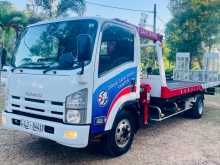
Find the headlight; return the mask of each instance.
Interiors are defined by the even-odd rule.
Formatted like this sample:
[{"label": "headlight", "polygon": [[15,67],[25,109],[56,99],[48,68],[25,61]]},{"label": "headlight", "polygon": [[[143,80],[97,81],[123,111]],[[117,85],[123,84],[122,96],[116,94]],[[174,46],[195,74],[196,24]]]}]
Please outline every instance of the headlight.
[{"label": "headlight", "polygon": [[68,96],[67,95],[66,102],[66,122],[72,124],[85,124],[86,120],[86,113],[88,98],[88,89],[83,89],[81,90],[76,92]]},{"label": "headlight", "polygon": [[87,107],[88,90],[89,89],[84,89],[82,90],[81,90],[68,96],[67,95],[66,102],[66,109],[70,109],[79,110],[86,109]]},{"label": "headlight", "polygon": [[69,110],[68,109],[67,114],[66,116],[68,123],[80,123],[81,117],[80,112],[77,110]]}]

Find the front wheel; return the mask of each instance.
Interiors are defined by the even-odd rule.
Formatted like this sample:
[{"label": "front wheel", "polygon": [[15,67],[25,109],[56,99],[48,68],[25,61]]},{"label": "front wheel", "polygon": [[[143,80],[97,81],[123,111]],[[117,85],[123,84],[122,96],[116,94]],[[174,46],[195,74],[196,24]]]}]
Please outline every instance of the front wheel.
[{"label": "front wheel", "polygon": [[106,140],[106,150],[108,155],[116,157],[117,156],[119,156],[127,152],[130,148],[132,144],[134,135],[134,121],[130,113],[125,111],[122,111],[122,112],[118,114],[113,125],[111,132],[107,135]]}]

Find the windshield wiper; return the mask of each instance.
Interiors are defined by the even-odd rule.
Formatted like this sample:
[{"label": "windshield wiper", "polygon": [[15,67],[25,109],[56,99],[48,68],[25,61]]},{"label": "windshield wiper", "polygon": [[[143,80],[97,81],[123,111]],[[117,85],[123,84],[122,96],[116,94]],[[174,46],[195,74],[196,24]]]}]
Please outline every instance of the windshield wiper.
[{"label": "windshield wiper", "polygon": [[51,66],[53,67],[49,67],[43,71],[43,74],[45,74],[50,71],[55,70],[59,70],[64,69],[59,66]]},{"label": "windshield wiper", "polygon": [[51,60],[55,61],[54,57],[47,57],[45,58],[40,58],[36,61],[40,62],[44,62],[51,61]]},{"label": "windshield wiper", "polygon": [[[72,70],[78,67],[72,67],[72,68],[57,66],[52,66],[54,67],[49,67],[43,71],[43,74],[45,74],[50,71],[57,70]],[[56,72],[55,71],[55,73],[56,73]]]},{"label": "windshield wiper", "polygon": [[20,67],[13,67],[11,70],[11,72],[13,72],[17,70],[17,69],[21,69],[22,71],[22,68]]},{"label": "windshield wiper", "polygon": [[24,69],[36,69],[49,68],[45,66],[45,65],[33,63],[30,62],[30,63],[23,64],[17,67],[13,66],[14,67],[10,70],[13,72],[19,69],[20,69],[21,73],[23,70]]}]

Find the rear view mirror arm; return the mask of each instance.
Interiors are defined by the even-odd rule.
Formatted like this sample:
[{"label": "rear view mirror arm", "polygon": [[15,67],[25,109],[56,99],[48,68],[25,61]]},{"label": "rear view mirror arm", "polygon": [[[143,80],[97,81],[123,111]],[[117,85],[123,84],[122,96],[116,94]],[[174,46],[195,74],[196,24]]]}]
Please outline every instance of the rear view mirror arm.
[{"label": "rear view mirror arm", "polygon": [[81,67],[81,71],[77,73],[79,74],[77,75],[83,75],[84,74],[84,70],[85,64],[83,60],[80,65]]}]

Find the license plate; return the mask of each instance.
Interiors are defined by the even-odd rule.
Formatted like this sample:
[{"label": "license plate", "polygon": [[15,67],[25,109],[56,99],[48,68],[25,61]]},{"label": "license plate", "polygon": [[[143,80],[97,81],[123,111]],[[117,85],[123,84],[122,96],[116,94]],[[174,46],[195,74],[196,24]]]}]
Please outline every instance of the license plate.
[{"label": "license plate", "polygon": [[20,126],[28,130],[31,130],[35,132],[43,132],[44,130],[44,128],[45,126],[39,123],[26,120],[22,120]]}]

